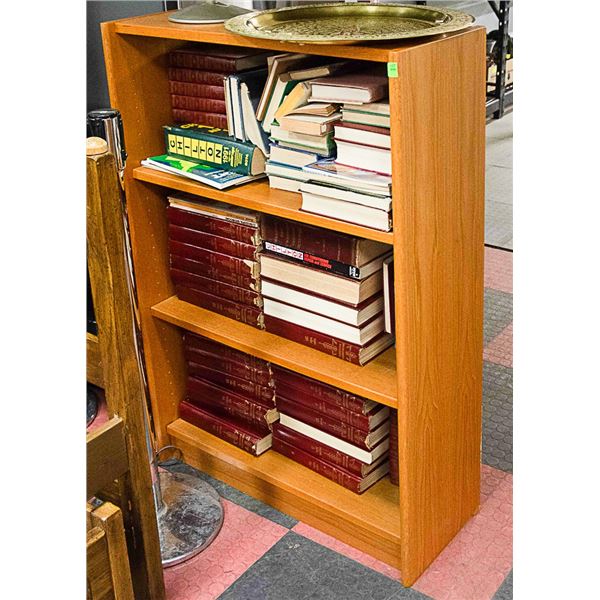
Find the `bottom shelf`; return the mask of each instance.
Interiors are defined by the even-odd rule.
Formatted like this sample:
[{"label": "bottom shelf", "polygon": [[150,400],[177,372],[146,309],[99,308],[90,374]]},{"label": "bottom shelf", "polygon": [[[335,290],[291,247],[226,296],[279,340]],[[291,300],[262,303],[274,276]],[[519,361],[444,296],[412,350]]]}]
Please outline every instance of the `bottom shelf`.
[{"label": "bottom shelf", "polygon": [[254,457],[208,433],[178,418],[167,429],[173,443],[182,450],[185,461],[196,468],[227,483],[256,498],[306,523],[397,568],[400,556],[400,523],[398,486],[392,485],[386,477],[361,495],[355,494],[315,473],[303,466],[273,451],[268,451],[259,457]]}]

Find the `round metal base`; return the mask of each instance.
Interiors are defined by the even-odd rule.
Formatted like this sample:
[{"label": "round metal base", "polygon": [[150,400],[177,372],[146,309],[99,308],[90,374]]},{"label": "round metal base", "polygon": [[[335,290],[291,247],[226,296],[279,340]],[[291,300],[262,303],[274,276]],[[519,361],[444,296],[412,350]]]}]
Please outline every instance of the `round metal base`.
[{"label": "round metal base", "polygon": [[223,522],[224,514],[219,495],[213,487],[198,477],[190,474],[165,471],[161,469],[159,473],[161,493],[163,506],[159,510],[157,516],[163,568],[173,566],[191,558],[208,546],[219,532]]},{"label": "round metal base", "polygon": [[94,389],[87,385],[86,421],[86,428],[94,421],[97,416],[98,412],[98,408],[99,402],[97,394]]},{"label": "round metal base", "polygon": [[169,20],[176,23],[189,24],[203,24],[222,23],[231,18],[250,12],[249,10],[235,6],[218,3],[207,2],[199,4],[192,5],[177,11],[168,17]]}]

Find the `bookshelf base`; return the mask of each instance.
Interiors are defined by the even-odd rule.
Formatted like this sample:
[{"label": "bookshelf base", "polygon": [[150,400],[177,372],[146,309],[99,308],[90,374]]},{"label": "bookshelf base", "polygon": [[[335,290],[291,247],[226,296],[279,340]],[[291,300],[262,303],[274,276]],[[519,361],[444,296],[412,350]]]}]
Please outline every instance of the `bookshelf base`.
[{"label": "bookshelf base", "polygon": [[398,487],[393,486],[386,477],[361,495],[355,494],[281,455],[271,450],[258,457],[254,457],[208,433],[178,418],[167,427],[172,442],[181,449],[186,462],[196,468],[223,481],[295,518],[360,550],[394,567],[399,568],[400,548]]}]

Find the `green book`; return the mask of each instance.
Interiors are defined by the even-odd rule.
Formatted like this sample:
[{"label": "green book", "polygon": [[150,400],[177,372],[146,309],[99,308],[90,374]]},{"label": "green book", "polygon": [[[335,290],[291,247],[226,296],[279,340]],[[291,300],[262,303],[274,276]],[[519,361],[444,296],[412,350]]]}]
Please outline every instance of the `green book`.
[{"label": "green book", "polygon": [[194,124],[164,125],[166,149],[169,155],[183,158],[216,168],[226,170],[245,175],[256,175],[264,173],[265,165],[265,156],[257,147],[249,143],[238,140],[228,135],[228,131],[218,128]]}]

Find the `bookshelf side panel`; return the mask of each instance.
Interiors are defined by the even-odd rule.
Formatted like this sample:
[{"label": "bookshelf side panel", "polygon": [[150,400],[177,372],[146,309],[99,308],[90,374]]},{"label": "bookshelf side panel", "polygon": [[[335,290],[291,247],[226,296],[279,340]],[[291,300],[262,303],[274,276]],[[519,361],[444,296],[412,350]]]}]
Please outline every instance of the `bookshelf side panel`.
[{"label": "bookshelf side panel", "polygon": [[398,78],[390,78],[390,97],[392,116],[394,243],[395,263],[401,540],[401,569],[404,585],[411,585],[479,507],[480,474],[482,363],[485,136],[485,28],[474,28],[464,33],[399,53],[390,59],[398,64]]}]

